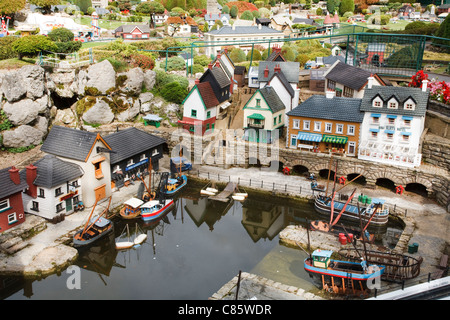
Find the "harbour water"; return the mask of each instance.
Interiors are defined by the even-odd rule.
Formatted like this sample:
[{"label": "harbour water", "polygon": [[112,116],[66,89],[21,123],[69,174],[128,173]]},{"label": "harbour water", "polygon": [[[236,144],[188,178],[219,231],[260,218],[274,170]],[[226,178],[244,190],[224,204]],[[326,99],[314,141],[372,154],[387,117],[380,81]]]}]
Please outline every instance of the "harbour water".
[{"label": "harbour water", "polygon": [[[300,250],[286,247],[279,244],[278,233],[290,224],[306,224],[307,220],[318,219],[313,207],[310,203],[274,197],[267,193],[251,193],[246,202],[232,201],[225,203],[201,197],[198,188],[187,187],[177,198],[175,208],[159,221],[151,224],[145,224],[139,219],[132,221],[124,221],[118,217],[114,219],[115,231],[110,238],[101,240],[93,246],[79,251],[80,256],[73,266],[57,275],[53,275],[41,280],[26,280],[18,278],[4,278],[0,297],[4,299],[120,299],[131,300],[148,299],[179,300],[206,300],[223,285],[241,271],[251,272],[276,281],[300,287],[306,290],[314,290],[313,283],[303,268],[304,252]],[[121,251],[115,250],[115,241],[119,239],[127,240],[125,224],[129,224],[130,236],[134,236],[136,225],[147,234],[147,240],[138,247]],[[393,225],[389,229],[401,231],[401,227]]]}]

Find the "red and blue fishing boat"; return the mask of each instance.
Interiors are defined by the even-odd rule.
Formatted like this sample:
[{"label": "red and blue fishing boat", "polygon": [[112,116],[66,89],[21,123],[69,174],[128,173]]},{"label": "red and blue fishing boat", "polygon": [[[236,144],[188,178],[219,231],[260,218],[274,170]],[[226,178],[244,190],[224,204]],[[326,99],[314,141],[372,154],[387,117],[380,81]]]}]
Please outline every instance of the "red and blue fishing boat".
[{"label": "red and blue fishing boat", "polygon": [[141,218],[146,222],[152,221],[157,219],[161,217],[165,214],[172,208],[174,204],[174,200],[172,199],[162,199],[160,200],[152,200],[145,203],[140,207],[141,211]]},{"label": "red and blue fishing boat", "polygon": [[368,288],[367,284],[379,279],[384,272],[385,266],[370,264],[368,265],[364,259],[360,262],[335,260],[330,258],[334,251],[328,250],[323,250],[317,249],[312,253],[310,257],[304,260],[304,268],[315,281],[317,284],[321,284],[321,288],[336,293],[348,293],[349,289],[359,293],[365,292]]}]

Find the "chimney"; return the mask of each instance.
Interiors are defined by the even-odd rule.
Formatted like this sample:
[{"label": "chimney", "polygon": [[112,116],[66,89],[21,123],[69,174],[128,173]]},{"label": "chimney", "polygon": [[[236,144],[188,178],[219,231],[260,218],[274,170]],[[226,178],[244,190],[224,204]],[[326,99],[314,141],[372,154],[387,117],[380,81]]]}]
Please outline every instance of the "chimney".
[{"label": "chimney", "polygon": [[227,54],[228,53],[228,49],[226,46],[224,49],[224,53]]},{"label": "chimney", "polygon": [[268,78],[269,74],[269,69],[267,65],[264,71],[264,78]]},{"label": "chimney", "polygon": [[335,94],[335,91],[331,90],[327,90],[326,94],[326,98],[329,99],[330,99],[334,98]]},{"label": "chimney", "polygon": [[425,92],[427,91],[427,87],[429,82],[430,81],[426,79],[422,81],[422,91]]},{"label": "chimney", "polygon": [[33,184],[37,176],[37,167],[32,164],[31,164],[26,167],[26,179],[28,186],[28,193],[31,197],[36,198],[37,196],[37,186]]},{"label": "chimney", "polygon": [[210,20],[212,17],[212,13],[210,13]]},{"label": "chimney", "polygon": [[277,73],[281,73],[281,69],[280,64],[277,64],[274,69],[274,72]]},{"label": "chimney", "polygon": [[221,17],[221,13],[219,11],[219,17]]},{"label": "chimney", "polygon": [[12,166],[11,169],[7,170],[9,171],[10,178],[16,185],[20,184],[20,179],[19,170]]},{"label": "chimney", "polygon": [[218,53],[216,58],[219,59],[221,58],[221,53],[220,52]]},{"label": "chimney", "polygon": [[195,83],[196,85],[200,83],[200,80],[199,79],[195,79]]},{"label": "chimney", "polygon": [[262,24],[258,24],[258,29],[262,30],[260,29],[262,29]]},{"label": "chimney", "polygon": [[212,64],[211,61],[208,65],[208,69],[212,69]]},{"label": "chimney", "polygon": [[232,25],[232,30],[236,30],[236,27],[234,23]]},{"label": "chimney", "polygon": [[372,88],[374,79],[373,74],[371,74],[369,78],[368,76],[368,80],[367,85],[368,89],[371,89]]},{"label": "chimney", "polygon": [[218,60],[216,60],[215,66],[218,67],[220,67],[220,61]]}]

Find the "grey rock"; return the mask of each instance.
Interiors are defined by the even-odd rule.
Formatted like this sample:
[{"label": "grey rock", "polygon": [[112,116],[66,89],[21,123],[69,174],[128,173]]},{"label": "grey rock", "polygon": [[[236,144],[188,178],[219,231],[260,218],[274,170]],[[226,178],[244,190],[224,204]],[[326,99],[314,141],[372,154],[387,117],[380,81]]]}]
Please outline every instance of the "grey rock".
[{"label": "grey rock", "polygon": [[126,72],[127,79],[124,84],[124,87],[125,91],[130,92],[135,94],[139,94],[141,92],[144,81],[144,73],[141,68],[133,68]]},{"label": "grey rock", "polygon": [[102,94],[106,94],[107,90],[115,87],[115,82],[116,74],[112,65],[108,60],[103,60],[102,62],[91,65],[88,69],[87,74],[87,80],[86,87],[93,87],[99,90]]},{"label": "grey rock", "polygon": [[130,121],[134,120],[135,117],[139,114],[140,110],[140,103],[138,99],[137,99],[131,104],[133,105],[126,110],[116,115],[117,120],[121,122]]},{"label": "grey rock", "polygon": [[5,74],[1,86],[1,90],[5,95],[6,99],[10,102],[18,101],[26,95],[29,98],[34,99],[42,97],[45,92],[44,70],[42,67],[35,65],[27,65],[15,71]]},{"label": "grey rock", "polygon": [[150,90],[153,89],[154,86],[156,81],[156,72],[152,70],[146,70],[144,73],[144,83],[146,90]]},{"label": "grey rock", "polygon": [[6,102],[2,108],[6,115],[13,125],[17,126],[21,125],[28,124],[36,119],[38,115],[46,112],[48,108],[48,97],[49,96],[45,95],[39,99],[35,100],[27,99],[23,99],[14,103]]},{"label": "grey rock", "polygon": [[106,102],[100,99],[99,99],[90,109],[83,114],[82,119],[86,122],[90,124],[107,124],[111,123],[114,119],[114,115],[109,106]]},{"label": "grey rock", "polygon": [[3,145],[6,147],[16,148],[21,147],[27,147],[31,145],[37,145],[41,143],[44,135],[44,133],[40,130],[28,125],[22,125],[14,130],[3,131]]},{"label": "grey rock", "polygon": [[47,118],[42,116],[38,116],[35,123],[34,128],[38,129],[39,130],[45,135],[48,133],[48,124],[49,122]]}]

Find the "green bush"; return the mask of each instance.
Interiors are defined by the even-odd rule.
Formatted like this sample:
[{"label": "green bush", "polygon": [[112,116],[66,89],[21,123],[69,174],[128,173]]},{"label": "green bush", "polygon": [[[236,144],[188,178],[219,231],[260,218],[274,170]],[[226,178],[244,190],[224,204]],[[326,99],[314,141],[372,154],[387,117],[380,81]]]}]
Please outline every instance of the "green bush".
[{"label": "green bush", "polygon": [[17,56],[17,53],[13,50],[12,45],[12,43],[18,38],[10,36],[6,36],[8,37],[4,37],[0,38],[0,60],[8,59],[13,58]]},{"label": "green bush", "polygon": [[244,11],[241,15],[240,18],[240,19],[245,20],[253,20],[253,16],[251,11],[249,10]]},{"label": "green bush", "polygon": [[54,42],[47,37],[43,35],[32,35],[28,36],[22,37],[12,43],[11,46],[14,51],[18,53],[20,60],[25,56],[29,57],[33,57],[37,55],[41,51],[56,51],[57,47]]},{"label": "green bush", "polygon": [[198,64],[205,67],[208,66],[208,65],[211,61],[210,57],[209,57],[205,55],[197,55],[195,56],[194,57],[194,64]]},{"label": "green bush", "polygon": [[156,93],[160,91],[171,82],[178,82],[182,87],[187,88],[189,84],[189,81],[185,78],[187,77],[180,76],[173,74],[169,74],[164,71],[165,70],[159,69],[153,69],[156,73],[156,79],[154,89]]},{"label": "green bush", "polygon": [[184,70],[186,66],[186,64],[183,58],[178,56],[174,56],[176,57],[170,57],[167,62],[167,69],[168,71],[179,70]]},{"label": "green bush", "polygon": [[[205,68],[204,67],[204,66],[198,64],[194,64],[192,67],[192,71],[194,74],[197,73],[203,73]],[[191,67],[189,67],[189,71],[191,71]]]},{"label": "green bush", "polygon": [[179,104],[181,104],[185,98],[187,96],[188,92],[187,88],[183,88],[178,82],[171,82],[160,91],[161,95],[165,100]]},{"label": "green bush", "polygon": [[253,54],[252,56],[252,51],[250,50],[247,55],[247,59],[245,60],[250,61],[250,60],[254,61],[258,61],[262,60],[262,57],[260,51],[255,49],[254,51],[253,49]]},{"label": "green bush", "polygon": [[246,56],[244,51],[238,48],[233,48],[229,55],[230,59],[235,63],[237,63],[241,62],[246,61]]}]

